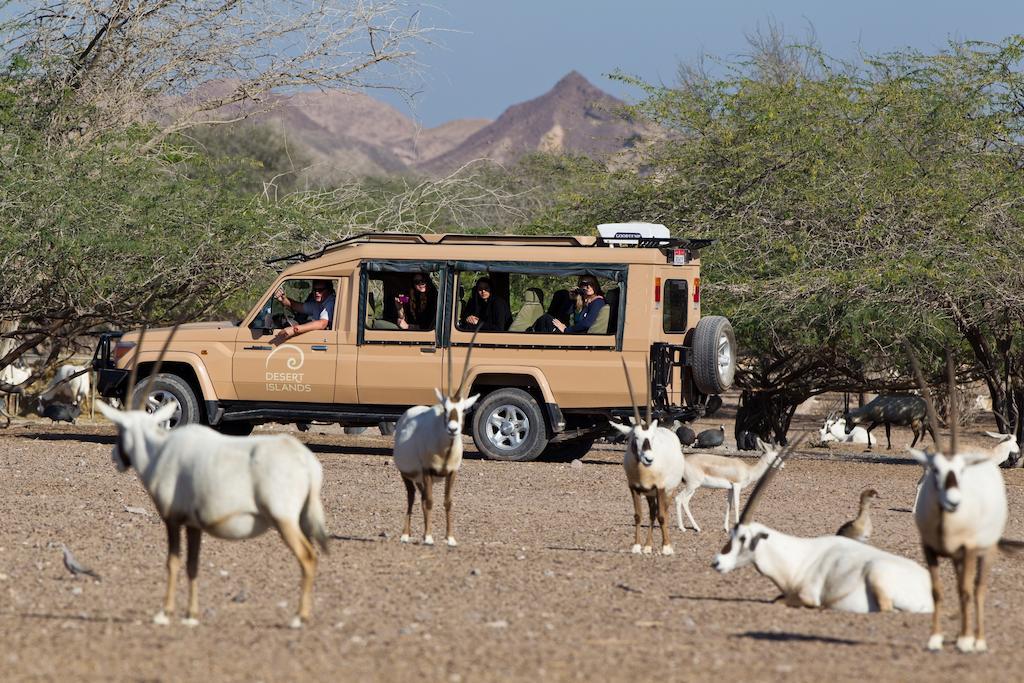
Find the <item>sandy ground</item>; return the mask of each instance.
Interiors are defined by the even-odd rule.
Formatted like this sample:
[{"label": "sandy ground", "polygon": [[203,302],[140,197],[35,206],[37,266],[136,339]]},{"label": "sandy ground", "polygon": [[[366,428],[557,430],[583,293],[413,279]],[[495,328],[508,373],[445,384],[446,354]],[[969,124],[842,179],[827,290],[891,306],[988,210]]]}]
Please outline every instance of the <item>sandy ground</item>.
[{"label": "sandy ground", "polygon": [[[855,615],[774,605],[775,587],[750,567],[722,577],[708,566],[724,542],[722,493],[701,491],[691,505],[704,532],[673,532],[677,556],[632,556],[631,508],[618,447],[599,445],[580,463],[493,463],[468,452],[456,493],[457,548],[398,543],[405,491],[390,459],[390,440],[315,428],[302,436],[325,466],[324,502],[335,539],[317,577],[313,622],[301,632],[284,628],[298,604],[298,566],[275,533],[239,544],[205,538],[201,562],[201,626],[153,626],[164,588],[165,534],[135,473],[118,474],[109,459],[114,430],[104,425],[56,425],[22,420],[0,434],[0,678],[4,680],[202,680],[206,681],[367,680],[477,681],[482,680],[894,680],[1008,680],[1015,669],[1024,618],[1024,557],[999,556],[994,566],[988,613],[990,654],[926,653],[930,616],[898,614]],[[894,430],[895,450],[864,454],[861,447],[801,448],[769,489],[758,513],[759,520],[791,534],[829,534],[855,513],[857,493],[868,485],[880,491],[873,542],[884,549],[921,560],[910,509],[920,469],[905,456],[906,430]],[[1006,472],[1011,514],[1006,536],[1024,539],[1024,470]],[[61,564],[60,542],[102,575],[102,581],[72,579]],[[944,611],[948,636],[956,631],[956,607],[951,600]],[[953,591],[952,567],[943,565],[947,596]],[[179,610],[186,597],[179,583]]]}]

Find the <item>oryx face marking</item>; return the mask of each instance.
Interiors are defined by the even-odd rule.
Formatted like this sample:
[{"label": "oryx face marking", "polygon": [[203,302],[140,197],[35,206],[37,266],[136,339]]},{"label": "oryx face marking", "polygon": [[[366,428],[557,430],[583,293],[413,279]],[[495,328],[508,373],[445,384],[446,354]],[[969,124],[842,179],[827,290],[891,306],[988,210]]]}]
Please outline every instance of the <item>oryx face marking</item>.
[{"label": "oryx face marking", "polygon": [[723,574],[736,569],[741,568],[753,562],[755,558],[755,552],[759,543],[768,538],[768,533],[761,525],[753,524],[749,525],[739,524],[734,527],[730,534],[730,538],[711,564],[712,568]]}]

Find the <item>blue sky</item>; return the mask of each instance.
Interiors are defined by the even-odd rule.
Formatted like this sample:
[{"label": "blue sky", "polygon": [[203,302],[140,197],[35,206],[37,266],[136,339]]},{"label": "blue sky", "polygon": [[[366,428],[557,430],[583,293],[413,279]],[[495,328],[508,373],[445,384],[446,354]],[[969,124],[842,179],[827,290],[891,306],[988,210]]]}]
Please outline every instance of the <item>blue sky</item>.
[{"label": "blue sky", "polygon": [[436,0],[423,10],[423,22],[451,30],[435,36],[445,47],[421,49],[419,57],[423,70],[413,109],[383,92],[370,93],[395,105],[429,127],[457,118],[496,118],[507,106],[541,95],[570,70],[577,70],[597,86],[624,99],[635,99],[638,94],[606,76],[617,69],[656,82],[672,83],[679,62],[694,62],[703,54],[727,57],[741,53],[746,47],[744,35],[772,21],[799,39],[812,25],[822,48],[832,56],[851,59],[861,51],[876,53],[911,47],[931,53],[942,48],[950,38],[996,41],[1014,32],[1024,32],[1024,2],[1003,0],[989,2],[845,0],[790,0],[775,2],[724,0],[697,3],[686,0]]}]

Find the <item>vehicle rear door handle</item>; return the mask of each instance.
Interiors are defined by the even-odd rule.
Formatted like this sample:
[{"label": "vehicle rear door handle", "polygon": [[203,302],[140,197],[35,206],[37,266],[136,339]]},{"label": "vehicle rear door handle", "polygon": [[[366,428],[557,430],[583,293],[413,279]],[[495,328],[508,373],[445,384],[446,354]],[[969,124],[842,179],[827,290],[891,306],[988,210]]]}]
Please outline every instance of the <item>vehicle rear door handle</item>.
[{"label": "vehicle rear door handle", "polygon": [[421,347],[420,350],[421,353],[436,353],[436,347]]},{"label": "vehicle rear door handle", "polygon": [[270,350],[273,348],[268,345],[254,345],[250,346],[245,346],[243,350]]},{"label": "vehicle rear door handle", "polygon": [[311,349],[315,351],[327,351],[329,346],[325,345],[313,345],[312,344]]}]

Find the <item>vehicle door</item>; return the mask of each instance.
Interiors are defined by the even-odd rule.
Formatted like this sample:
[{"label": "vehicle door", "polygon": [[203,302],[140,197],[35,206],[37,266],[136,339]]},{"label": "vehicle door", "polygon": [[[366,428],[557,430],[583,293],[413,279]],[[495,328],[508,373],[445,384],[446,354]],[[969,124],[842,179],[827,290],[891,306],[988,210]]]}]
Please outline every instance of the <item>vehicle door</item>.
[{"label": "vehicle door", "polygon": [[338,353],[338,303],[341,295],[338,279],[313,280],[308,278],[290,278],[279,284],[290,301],[302,303],[312,300],[314,283],[330,283],[335,294],[331,296],[333,309],[331,326],[327,329],[306,332],[283,341],[277,336],[281,329],[295,323],[307,322],[310,318],[302,312],[287,308],[274,297],[277,287],[268,292],[262,306],[240,325],[233,354],[232,379],[238,400],[329,403],[334,400],[335,376]]},{"label": "vehicle door", "polygon": [[[423,261],[366,261],[361,268],[360,284],[357,381],[359,403],[363,405],[393,405],[404,406],[436,403],[434,389],[440,387],[442,356],[438,336],[446,269],[443,263]],[[425,280],[423,284],[414,284],[414,280]]]}]

